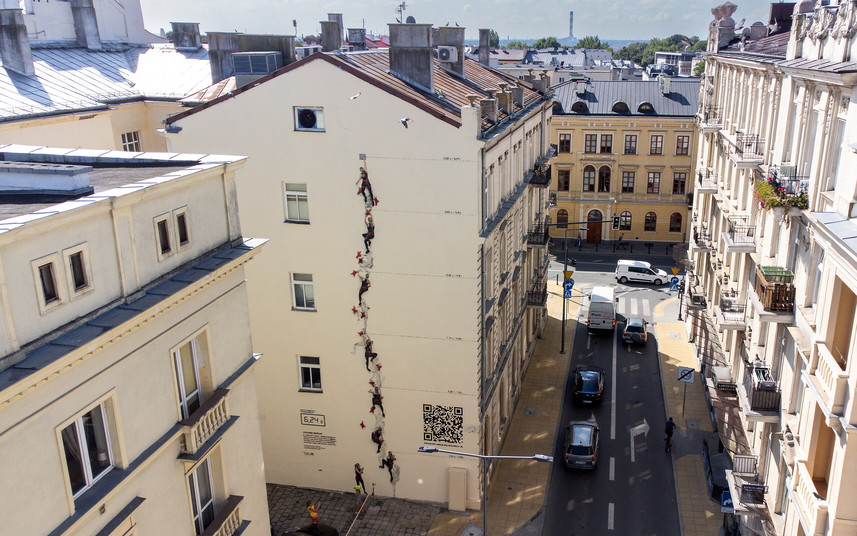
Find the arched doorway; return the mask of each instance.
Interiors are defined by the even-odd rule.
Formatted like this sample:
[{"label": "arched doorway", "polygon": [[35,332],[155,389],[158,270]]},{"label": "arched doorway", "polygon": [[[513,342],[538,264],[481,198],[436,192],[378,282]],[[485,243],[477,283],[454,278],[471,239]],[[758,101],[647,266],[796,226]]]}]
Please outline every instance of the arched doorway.
[{"label": "arched doorway", "polygon": [[602,224],[601,222],[603,218],[602,213],[598,210],[593,210],[588,213],[587,222],[588,229],[587,236],[587,243],[593,243],[597,244],[601,242]]}]

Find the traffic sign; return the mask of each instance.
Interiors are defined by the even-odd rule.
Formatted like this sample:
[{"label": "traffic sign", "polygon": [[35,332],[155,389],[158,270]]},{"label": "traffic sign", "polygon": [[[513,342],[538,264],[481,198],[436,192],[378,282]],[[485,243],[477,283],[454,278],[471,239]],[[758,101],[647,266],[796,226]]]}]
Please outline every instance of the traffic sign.
[{"label": "traffic sign", "polygon": [[728,490],[724,490],[721,495],[721,513],[734,513],[734,505],[733,500],[731,496],[731,492]]},{"label": "traffic sign", "polygon": [[670,280],[670,286],[669,291],[674,291],[678,290],[679,281],[678,277],[673,276]]},{"label": "traffic sign", "polygon": [[563,287],[565,291],[570,291],[573,287],[574,283],[574,279],[569,279],[565,281],[564,280]]},{"label": "traffic sign", "polygon": [[679,274],[680,268],[671,268],[671,270],[674,276]]},{"label": "traffic sign", "polygon": [[572,298],[572,293],[571,289],[569,289],[564,292],[564,298]]},{"label": "traffic sign", "polygon": [[574,269],[570,269],[572,270],[565,270],[564,273],[564,278],[565,280],[569,280],[572,278],[574,271]]},{"label": "traffic sign", "polygon": [[694,383],[694,369],[689,367],[678,366],[678,381],[689,383]]}]

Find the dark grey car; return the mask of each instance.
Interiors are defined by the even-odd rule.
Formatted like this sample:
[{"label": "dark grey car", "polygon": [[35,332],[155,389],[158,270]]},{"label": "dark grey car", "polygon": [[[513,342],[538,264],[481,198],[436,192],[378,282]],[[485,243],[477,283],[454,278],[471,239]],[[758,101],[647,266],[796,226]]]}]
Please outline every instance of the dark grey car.
[{"label": "dark grey car", "polygon": [[626,320],[625,327],[622,336],[623,342],[631,344],[646,344],[647,338],[647,327],[648,323],[643,318],[637,317],[630,317]]},{"label": "dark grey car", "polygon": [[589,469],[595,469],[597,462],[597,458],[599,439],[599,429],[596,423],[585,421],[572,421],[566,429],[567,430],[564,447],[564,457],[566,466],[570,468]]}]

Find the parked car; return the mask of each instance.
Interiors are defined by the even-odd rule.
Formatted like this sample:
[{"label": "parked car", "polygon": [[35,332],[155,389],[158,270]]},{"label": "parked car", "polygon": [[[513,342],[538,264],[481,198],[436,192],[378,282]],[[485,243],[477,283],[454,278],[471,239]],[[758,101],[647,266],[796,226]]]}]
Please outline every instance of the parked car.
[{"label": "parked car", "polygon": [[620,283],[624,284],[630,281],[652,283],[659,286],[668,282],[670,278],[665,271],[658,269],[654,269],[649,262],[634,260],[619,260],[616,268],[614,277]]},{"label": "parked car", "polygon": [[564,449],[564,457],[566,466],[570,468],[589,469],[595,469],[597,462],[597,458],[599,439],[599,429],[596,423],[584,421],[572,421],[567,428]]},{"label": "parked car", "polygon": [[600,367],[581,365],[577,365],[574,370],[574,380],[573,403],[598,403],[602,402],[603,391],[604,387],[604,370]]},{"label": "parked car", "polygon": [[645,319],[638,317],[629,317],[626,321],[622,336],[623,342],[630,344],[640,344],[645,345],[647,341],[647,327],[648,323]]}]

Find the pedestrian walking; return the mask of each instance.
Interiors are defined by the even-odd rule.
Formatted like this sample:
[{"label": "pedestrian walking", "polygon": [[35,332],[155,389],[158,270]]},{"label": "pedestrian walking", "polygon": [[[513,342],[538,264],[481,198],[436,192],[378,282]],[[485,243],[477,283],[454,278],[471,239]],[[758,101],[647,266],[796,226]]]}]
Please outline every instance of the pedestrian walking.
[{"label": "pedestrian walking", "polygon": [[676,427],[672,417],[669,418],[665,425],[665,452],[670,452],[672,444],[672,439],[673,433]]}]

